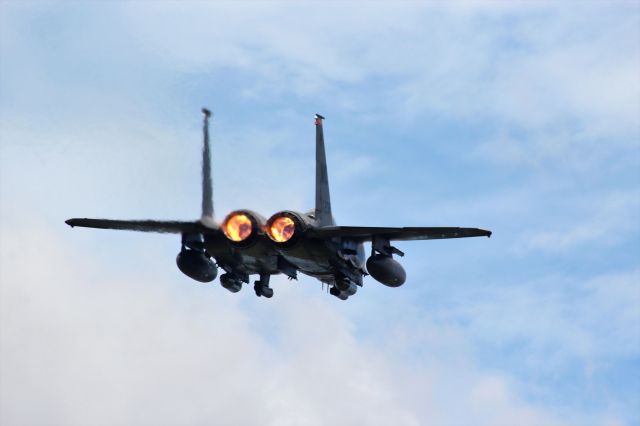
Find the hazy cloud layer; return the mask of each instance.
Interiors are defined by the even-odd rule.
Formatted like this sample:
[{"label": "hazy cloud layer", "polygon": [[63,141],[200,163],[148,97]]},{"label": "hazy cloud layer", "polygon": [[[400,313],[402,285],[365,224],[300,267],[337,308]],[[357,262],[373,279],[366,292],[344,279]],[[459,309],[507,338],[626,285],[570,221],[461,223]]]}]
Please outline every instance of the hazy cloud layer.
[{"label": "hazy cloud layer", "polygon": [[[0,3],[0,417],[2,425],[250,424],[629,425],[639,422],[640,342],[639,207],[640,158],[640,11],[636,3],[550,3],[458,2],[451,5],[352,3],[324,5],[268,2],[76,4],[78,3]],[[174,268],[179,237],[66,229],[62,222],[70,216],[189,219],[199,217],[200,106],[213,107],[214,193],[219,217],[235,208],[249,207],[267,216],[282,208],[305,210],[311,206],[313,181],[313,112],[325,113],[330,176],[335,217],[344,224],[481,226],[494,230],[493,238],[401,244],[410,281],[402,289],[388,289],[371,281],[346,305],[321,292],[317,282],[275,279],[276,297],[268,301],[191,282]]]},{"label": "hazy cloud layer", "polygon": [[[278,280],[279,302],[257,306],[250,292],[234,297],[223,290],[175,280],[176,274],[165,275],[166,270],[131,273],[96,264],[93,255],[61,243],[63,230],[53,231],[35,221],[29,221],[31,233],[3,231],[1,275],[2,283],[1,314],[0,414],[3,424],[127,425],[134,424],[198,424],[214,422],[222,424],[392,424],[412,425],[434,422],[438,424],[562,424],[550,412],[518,399],[501,373],[478,370],[464,347],[464,337],[436,325],[427,330],[412,323],[394,324],[379,333],[390,338],[383,347],[357,336],[358,325],[337,311],[333,299],[296,288]],[[431,356],[418,360],[404,352],[415,344],[403,348],[402,339],[420,339],[421,350],[442,352],[442,345],[456,352],[449,357]],[[143,254],[141,261],[154,261]]]}]

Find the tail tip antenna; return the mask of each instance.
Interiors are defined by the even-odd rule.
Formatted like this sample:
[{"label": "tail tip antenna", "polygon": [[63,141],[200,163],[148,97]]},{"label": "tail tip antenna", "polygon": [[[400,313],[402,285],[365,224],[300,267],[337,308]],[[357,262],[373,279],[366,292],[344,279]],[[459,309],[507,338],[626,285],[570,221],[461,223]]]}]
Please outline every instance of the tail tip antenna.
[{"label": "tail tip antenna", "polygon": [[211,117],[212,114],[210,110],[204,107],[203,107],[201,111],[207,119]]}]

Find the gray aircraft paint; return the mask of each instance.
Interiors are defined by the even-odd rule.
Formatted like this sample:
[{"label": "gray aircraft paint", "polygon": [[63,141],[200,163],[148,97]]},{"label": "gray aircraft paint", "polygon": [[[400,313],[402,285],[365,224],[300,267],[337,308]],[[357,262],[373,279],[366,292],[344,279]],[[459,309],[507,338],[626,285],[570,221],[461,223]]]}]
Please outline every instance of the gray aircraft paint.
[{"label": "gray aircraft paint", "polygon": [[[239,291],[244,283],[249,283],[250,275],[259,275],[260,279],[255,282],[254,289],[258,296],[272,297],[273,291],[269,286],[269,276],[282,273],[291,278],[297,278],[297,271],[313,277],[330,286],[330,293],[343,300],[355,294],[358,287],[363,285],[363,278],[366,274],[364,242],[372,242],[371,256],[367,262],[372,277],[391,288],[403,285],[406,275],[403,268],[392,256],[405,254],[391,245],[391,240],[416,240],[491,236],[491,231],[475,228],[443,227],[411,227],[407,228],[381,227],[336,226],[332,215],[323,129],[323,117],[317,113],[315,118],[316,136],[316,205],[312,213],[280,212],[267,221],[257,214],[246,210],[241,211],[252,219],[251,235],[247,239],[235,242],[226,236],[215,221],[212,188],[209,131],[210,112],[203,107],[202,212],[200,221],[117,220],[77,218],[66,220],[67,225],[94,228],[182,234],[181,250],[177,258],[178,266],[183,273],[198,281],[209,282],[217,276],[216,266],[226,272],[220,276],[221,285],[233,293]],[[291,217],[295,224],[295,231],[292,238],[283,242],[269,239],[264,228],[272,219],[283,216]]]},{"label": "gray aircraft paint", "polygon": [[330,226],[335,224],[331,209],[330,193],[329,188],[327,165],[324,139],[323,128],[323,123],[324,117],[316,113],[315,119],[316,135],[316,173],[315,216],[318,226]]},{"label": "gray aircraft paint", "polygon": [[206,225],[210,226],[214,224],[213,187],[212,183],[211,164],[209,129],[209,119],[211,115],[210,111],[203,107],[203,135],[202,166],[202,207],[201,222]]}]

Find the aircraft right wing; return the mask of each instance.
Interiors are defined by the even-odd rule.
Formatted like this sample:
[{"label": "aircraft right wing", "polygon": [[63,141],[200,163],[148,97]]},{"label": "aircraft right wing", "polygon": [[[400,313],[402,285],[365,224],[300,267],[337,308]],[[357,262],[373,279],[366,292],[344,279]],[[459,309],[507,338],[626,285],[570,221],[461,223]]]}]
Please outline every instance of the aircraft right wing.
[{"label": "aircraft right wing", "polygon": [[306,233],[311,237],[322,238],[344,237],[358,239],[364,241],[371,241],[375,235],[387,238],[390,240],[419,240],[442,239],[473,237],[485,236],[490,237],[492,233],[491,231],[475,228],[447,227],[368,227],[346,226],[333,226],[329,227],[322,227],[311,229]]},{"label": "aircraft right wing", "polygon": [[169,233],[190,233],[213,234],[221,231],[217,229],[207,227],[198,221],[189,222],[179,221],[134,220],[120,220],[100,219],[78,218],[72,218],[64,222],[72,227],[82,227],[104,229],[124,230],[146,232]]}]

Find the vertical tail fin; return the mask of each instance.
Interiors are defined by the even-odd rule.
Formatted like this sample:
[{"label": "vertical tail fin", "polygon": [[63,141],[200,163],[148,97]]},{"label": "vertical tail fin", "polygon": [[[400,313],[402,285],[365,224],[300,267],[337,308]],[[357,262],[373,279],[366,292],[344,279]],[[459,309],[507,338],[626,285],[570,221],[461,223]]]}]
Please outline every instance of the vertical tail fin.
[{"label": "vertical tail fin", "polygon": [[315,211],[315,216],[317,221],[320,226],[330,226],[335,224],[332,214],[330,196],[324,140],[323,131],[323,123],[324,117],[318,114],[315,115],[316,137],[316,188]]},{"label": "vertical tail fin", "polygon": [[203,123],[203,140],[202,163],[202,211],[201,222],[206,225],[211,226],[215,226],[214,217],[212,178],[211,173],[210,142],[209,144],[209,118],[211,117],[211,113],[207,108],[202,108],[202,112],[204,116]]}]

